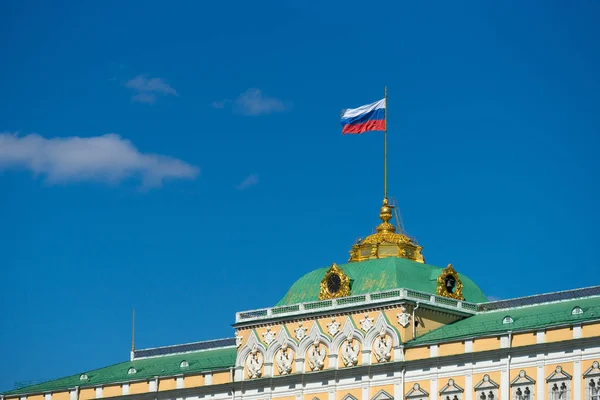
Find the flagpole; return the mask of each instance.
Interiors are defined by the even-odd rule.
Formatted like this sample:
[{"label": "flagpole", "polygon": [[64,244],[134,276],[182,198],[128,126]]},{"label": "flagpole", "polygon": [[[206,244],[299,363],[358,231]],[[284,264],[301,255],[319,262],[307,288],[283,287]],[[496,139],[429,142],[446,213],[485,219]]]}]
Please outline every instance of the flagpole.
[{"label": "flagpole", "polygon": [[387,86],[385,86],[384,91],[385,106],[384,121],[385,126],[384,131],[384,199],[387,199]]}]

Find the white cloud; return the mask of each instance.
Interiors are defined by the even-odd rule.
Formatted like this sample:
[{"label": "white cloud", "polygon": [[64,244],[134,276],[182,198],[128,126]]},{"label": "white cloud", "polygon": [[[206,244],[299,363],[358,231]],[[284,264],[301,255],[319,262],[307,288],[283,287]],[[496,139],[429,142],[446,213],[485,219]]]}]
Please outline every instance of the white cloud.
[{"label": "white cloud", "polygon": [[165,179],[193,179],[199,174],[198,168],[178,159],[156,154],[142,153],[129,141],[116,134],[109,134],[93,137],[72,137],[48,139],[36,134],[21,136],[10,133],[0,133],[0,170],[11,168],[23,168],[46,176],[48,183],[63,183],[81,181],[96,181],[115,184],[132,177],[140,178],[144,188],[160,186]]},{"label": "white cloud", "polygon": [[152,104],[156,102],[157,98],[157,94],[178,96],[178,94],[174,88],[169,85],[160,78],[148,78],[144,75],[140,75],[134,78],[133,78],[126,82],[125,87],[133,90],[134,94],[131,100],[138,102]]},{"label": "white cloud", "polygon": [[247,177],[239,184],[236,187],[237,190],[244,190],[250,187],[257,185],[259,181],[259,177],[258,174],[252,174]]},{"label": "white cloud", "polygon": [[264,95],[260,89],[252,88],[239,95],[239,97],[235,100],[234,105],[235,106],[234,110],[244,115],[253,116],[264,114],[268,114],[276,112],[284,112],[288,107],[282,100]]}]

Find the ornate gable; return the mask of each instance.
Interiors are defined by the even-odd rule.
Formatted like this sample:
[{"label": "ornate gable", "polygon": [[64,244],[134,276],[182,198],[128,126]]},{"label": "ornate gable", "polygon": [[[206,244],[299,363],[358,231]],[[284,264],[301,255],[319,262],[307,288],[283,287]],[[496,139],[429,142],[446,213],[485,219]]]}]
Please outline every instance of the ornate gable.
[{"label": "ornate gable", "polygon": [[521,370],[516,378],[511,381],[511,386],[534,385],[536,381],[527,375],[524,370]]},{"label": "ornate gable", "polygon": [[425,400],[429,398],[429,393],[422,389],[418,383],[415,383],[413,387],[406,395],[406,399],[415,400]]},{"label": "ornate gable", "polygon": [[394,398],[390,394],[383,390],[381,390],[370,400],[393,400]]},{"label": "ornate gable", "polygon": [[457,385],[453,379],[449,379],[447,384],[441,389],[439,393],[443,400],[462,400],[462,396],[464,391],[464,389]]},{"label": "ornate gable", "polygon": [[561,366],[557,366],[555,370],[546,378],[546,382],[558,381],[565,380],[571,380],[572,376],[564,371]]}]

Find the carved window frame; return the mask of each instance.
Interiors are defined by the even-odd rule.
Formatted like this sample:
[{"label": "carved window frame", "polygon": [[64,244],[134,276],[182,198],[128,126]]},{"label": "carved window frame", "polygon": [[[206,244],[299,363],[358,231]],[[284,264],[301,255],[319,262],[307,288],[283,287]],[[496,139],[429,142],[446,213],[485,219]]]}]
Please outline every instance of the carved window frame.
[{"label": "carved window frame", "polygon": [[[600,400],[600,365],[598,361],[594,361],[590,367],[583,373],[584,385],[584,396],[585,400]],[[594,382],[595,389],[595,393],[591,391],[590,382]]]},{"label": "carved window frame", "polygon": [[490,378],[488,374],[487,374],[474,386],[475,396],[474,400],[482,400],[481,395],[484,394],[486,400],[491,400],[492,398],[488,396],[491,392],[494,400],[500,400],[499,395],[499,385]]},{"label": "carved window frame", "polygon": [[[563,400],[570,399],[571,390],[571,386],[572,376],[564,371],[560,365],[546,378],[546,387],[548,395],[548,400]],[[553,389],[557,388],[557,390]]]},{"label": "carved window frame", "polygon": [[429,393],[423,389],[422,389],[418,383],[415,383],[410,391],[406,394],[405,399],[408,400],[429,400]]},{"label": "carved window frame", "polygon": [[[535,400],[535,387],[536,381],[532,378],[528,376],[524,370],[521,370],[516,378],[511,381],[510,386],[510,400]],[[523,395],[528,388],[530,393],[528,398]],[[522,393],[522,396],[517,395],[519,388]]]}]

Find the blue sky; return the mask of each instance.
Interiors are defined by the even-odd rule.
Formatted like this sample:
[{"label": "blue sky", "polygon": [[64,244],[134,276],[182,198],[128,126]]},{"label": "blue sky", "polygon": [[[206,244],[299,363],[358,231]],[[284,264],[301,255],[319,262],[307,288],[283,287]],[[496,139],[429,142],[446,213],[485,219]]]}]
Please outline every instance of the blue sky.
[{"label": "blue sky", "polygon": [[427,262],[444,267],[448,262],[477,282],[488,296],[507,298],[599,284],[598,268],[600,99],[598,2],[396,2],[277,1],[267,2],[198,2],[118,1],[3,2],[0,6],[0,239],[2,338],[0,342],[0,389],[12,389],[14,382],[59,377],[118,362],[129,357],[131,306],[136,306],[137,347],[143,348],[231,336],[235,312],[274,305],[298,277],[313,269],[346,261],[351,244],[374,229],[382,196],[382,134],[342,137],[338,111],[381,99],[385,84],[389,89],[389,193],[398,199],[406,230],[421,242]]}]

